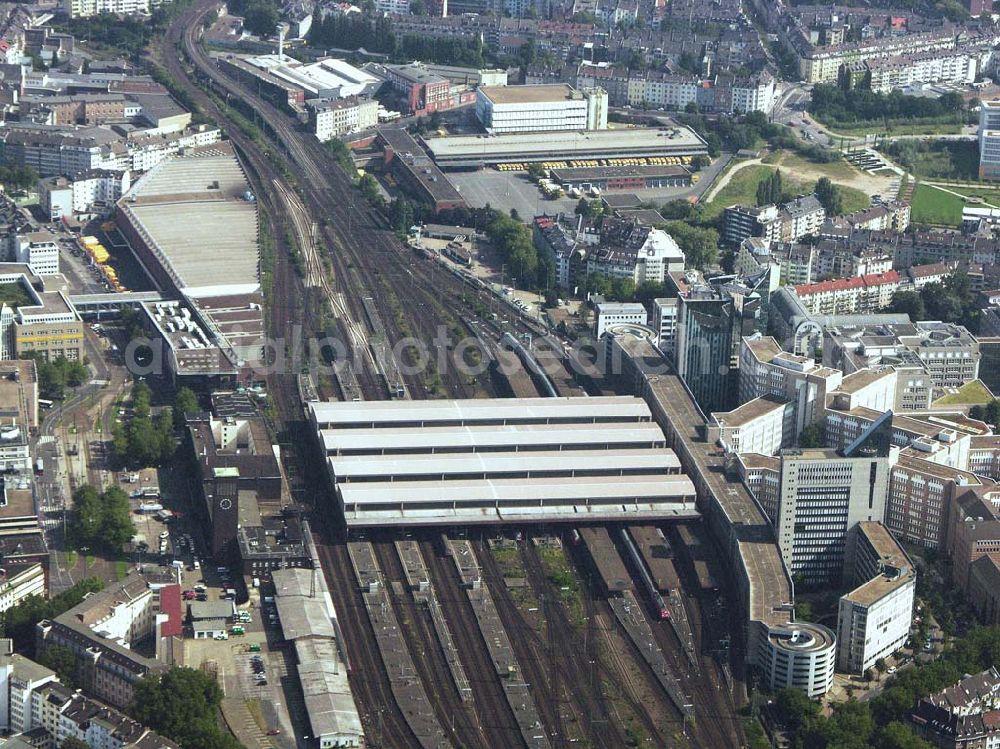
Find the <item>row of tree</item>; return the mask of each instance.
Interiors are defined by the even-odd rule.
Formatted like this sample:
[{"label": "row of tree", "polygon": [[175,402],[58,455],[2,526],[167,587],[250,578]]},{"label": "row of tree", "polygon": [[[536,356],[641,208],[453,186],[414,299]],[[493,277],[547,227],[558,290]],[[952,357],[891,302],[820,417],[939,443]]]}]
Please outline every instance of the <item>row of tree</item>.
[{"label": "row of tree", "polygon": [[348,15],[329,14],[326,18],[315,16],[309,36],[310,45],[324,48],[330,47],[349,50],[363,50],[384,54],[396,61],[420,60],[437,63],[481,67],[486,64],[486,50],[480,38],[469,39],[460,37],[435,37],[406,33],[398,35],[393,31],[391,20],[380,16]]},{"label": "row of tree", "polygon": [[512,276],[529,285],[534,285],[539,264],[539,257],[530,230],[519,219],[503,214],[497,213],[494,219],[487,225],[486,232],[494,248],[498,251],[511,272]]},{"label": "row of tree", "polygon": [[947,93],[937,98],[909,96],[896,92],[882,94],[860,89],[845,90],[836,84],[816,84],[813,89],[809,111],[820,120],[833,124],[848,125],[857,122],[882,121],[966,121],[968,110],[966,103],[959,93]]},{"label": "row of tree", "polygon": [[114,460],[119,467],[133,469],[164,464],[173,457],[176,447],[173,433],[174,423],[174,412],[169,409],[163,409],[154,418],[151,413],[151,391],[144,382],[139,382],[133,387],[132,394],[133,416],[125,423],[116,422],[112,429],[112,449]]},{"label": "row of tree", "polygon": [[780,170],[776,170],[766,178],[758,183],[756,191],[756,202],[757,206],[765,206],[780,203],[784,200],[783,183],[781,172]]},{"label": "row of tree", "polygon": [[112,557],[120,556],[124,545],[135,535],[136,529],[132,521],[129,497],[123,490],[116,486],[100,492],[88,483],[74,491],[72,510],[66,524],[66,544],[78,550],[102,552]]}]

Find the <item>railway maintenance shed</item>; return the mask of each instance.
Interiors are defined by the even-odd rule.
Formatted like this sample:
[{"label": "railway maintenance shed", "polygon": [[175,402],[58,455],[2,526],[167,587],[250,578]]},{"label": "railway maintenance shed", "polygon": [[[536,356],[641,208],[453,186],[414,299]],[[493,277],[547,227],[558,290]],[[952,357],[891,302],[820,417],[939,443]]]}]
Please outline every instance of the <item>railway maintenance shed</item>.
[{"label": "railway maintenance shed", "polygon": [[598,398],[481,399],[461,401],[408,401],[309,403],[310,416],[327,463],[339,506],[349,527],[544,522],[601,522],[623,518],[664,520],[696,517],[693,485],[680,471],[680,465],[642,399],[618,396]]}]

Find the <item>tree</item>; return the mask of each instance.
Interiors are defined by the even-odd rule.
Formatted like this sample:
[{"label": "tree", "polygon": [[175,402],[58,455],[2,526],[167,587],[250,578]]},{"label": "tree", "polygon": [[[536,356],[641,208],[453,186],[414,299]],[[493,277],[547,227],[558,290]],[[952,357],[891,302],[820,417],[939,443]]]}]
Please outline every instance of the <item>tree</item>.
[{"label": "tree", "polygon": [[176,423],[180,424],[184,423],[185,414],[199,411],[199,404],[198,399],[194,391],[187,387],[182,387],[176,392],[174,403],[174,419]]},{"label": "tree", "polygon": [[222,732],[217,723],[217,712],[223,696],[221,689],[213,678],[200,671],[185,667],[175,667],[160,676],[147,676],[135,686],[133,701],[127,711],[133,718],[176,742],[187,749],[237,749],[240,745],[230,734]]},{"label": "tree", "polygon": [[73,495],[73,506],[67,525],[67,543],[74,548],[81,549],[100,550],[114,556],[120,555],[123,546],[135,535],[136,530],[131,518],[129,499],[125,492],[117,487],[112,487],[99,494],[94,487],[86,484],[77,489]]},{"label": "tree", "polygon": [[899,721],[892,721],[878,732],[874,744],[875,749],[933,749],[933,745],[914,734],[908,726]]},{"label": "tree", "polygon": [[823,447],[825,443],[823,425],[818,422],[809,425],[802,430],[799,437],[799,447],[806,449]]},{"label": "tree", "polygon": [[659,227],[670,234],[684,253],[686,267],[702,269],[715,263],[718,257],[719,245],[719,235],[715,229],[696,227],[680,221],[673,221]]},{"label": "tree", "polygon": [[279,19],[277,7],[267,2],[253,2],[244,13],[244,25],[246,29],[260,37],[269,37],[273,35]]},{"label": "tree", "polygon": [[538,162],[531,162],[526,166],[526,171],[530,179],[537,181],[544,177],[545,171],[544,167]]},{"label": "tree", "polygon": [[843,199],[840,190],[826,177],[821,177],[817,182],[815,188],[815,193],[818,200],[823,206],[828,216],[840,216],[843,212]]},{"label": "tree", "polygon": [[666,219],[671,221],[676,220],[686,220],[692,215],[694,208],[692,204],[688,201],[683,199],[674,199],[666,203],[659,209],[659,213]]},{"label": "tree", "polygon": [[576,215],[581,215],[586,219],[591,220],[603,214],[603,206],[600,200],[589,200],[581,197],[575,209]]},{"label": "tree", "polygon": [[800,690],[793,688],[786,688],[778,691],[775,696],[774,705],[778,718],[784,727],[793,733],[800,730],[813,718],[819,714],[819,705],[811,700]]},{"label": "tree", "polygon": [[907,314],[912,322],[926,319],[925,309],[921,293],[910,291],[897,291],[894,294],[887,310],[891,312]]},{"label": "tree", "polygon": [[[38,662],[55,672],[61,683],[69,688],[73,688],[77,658],[74,653],[66,647],[58,645],[47,646],[39,658]],[[65,749],[66,743],[61,746]]]}]

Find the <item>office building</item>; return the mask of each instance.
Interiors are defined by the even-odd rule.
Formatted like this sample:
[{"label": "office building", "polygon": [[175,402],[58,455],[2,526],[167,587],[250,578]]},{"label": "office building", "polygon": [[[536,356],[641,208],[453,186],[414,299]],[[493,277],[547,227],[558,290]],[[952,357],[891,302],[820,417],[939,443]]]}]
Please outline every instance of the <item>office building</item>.
[{"label": "office building", "polygon": [[578,132],[607,129],[607,92],[599,88],[579,91],[566,84],[544,84],[527,86],[480,86],[476,93],[476,116],[489,134],[505,134],[569,130]]},{"label": "office building", "polygon": [[672,285],[677,289],[678,303],[675,360],[678,373],[690,389],[703,412],[726,411],[736,402],[738,393],[738,373],[741,339],[766,324],[768,290],[761,287],[768,275],[740,279],[725,277],[706,283],[696,274],[671,274]]},{"label": "office building", "polygon": [[[21,358],[28,354],[35,354],[47,360],[62,357],[72,360],[82,360],[84,343],[83,322],[69,300],[62,291],[45,291],[44,279],[35,275],[25,263],[0,263],[0,284],[14,285],[20,288],[19,299],[0,299],[0,353],[8,355],[12,358]],[[25,297],[29,300],[29,304],[19,303]]]},{"label": "office building", "polygon": [[791,404],[793,415],[790,434],[783,439],[783,447],[796,443],[803,429],[812,424],[822,420],[827,396],[842,386],[843,378],[839,370],[817,364],[814,359],[782,351],[775,338],[755,335],[742,338],[740,352],[739,381],[739,402],[744,403],[766,396],[770,396]]},{"label": "office building", "polygon": [[979,157],[979,178],[984,179],[1000,179],[1000,100],[980,102],[980,117],[978,133]]},{"label": "office building", "polygon": [[891,465],[890,442],[891,413],[877,422],[849,447],[843,450],[819,449],[785,450],[780,455],[780,484],[776,517],[776,528],[779,548],[791,574],[814,584],[839,583],[842,577],[848,532],[859,522],[880,520],[884,517]]},{"label": "office building", "polygon": [[646,325],[648,316],[645,307],[640,303],[601,302],[595,306],[595,338],[600,338],[608,327],[623,324]]},{"label": "office building", "polygon": [[675,350],[677,327],[677,319],[679,308],[679,300],[673,297],[668,298],[657,298],[653,300],[653,315],[652,326],[657,333],[657,345],[659,349],[672,358]]},{"label": "office building", "polygon": [[26,264],[30,272],[36,276],[54,276],[59,274],[59,251],[58,238],[53,234],[47,231],[39,231],[23,234],[12,234],[8,240],[12,246],[14,262]]},{"label": "office building", "polygon": [[881,522],[858,522],[849,532],[845,576],[858,586],[839,599],[837,633],[839,670],[854,674],[863,674],[879,660],[893,654],[903,647],[909,635],[916,583],[916,572],[907,554]]},{"label": "office building", "polygon": [[707,432],[709,440],[721,446],[729,452],[739,453],[744,452],[765,455],[774,455],[784,448],[792,446],[795,433],[795,404],[778,397],[768,395],[751,400],[728,412],[714,412],[710,414]]}]

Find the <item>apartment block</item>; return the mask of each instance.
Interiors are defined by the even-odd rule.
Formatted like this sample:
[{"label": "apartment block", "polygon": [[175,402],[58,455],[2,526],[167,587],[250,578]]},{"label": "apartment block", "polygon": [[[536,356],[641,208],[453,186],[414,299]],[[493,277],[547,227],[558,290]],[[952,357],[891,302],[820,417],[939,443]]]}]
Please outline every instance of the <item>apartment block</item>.
[{"label": "apartment block", "polygon": [[307,101],[310,126],[318,139],[323,142],[347,134],[374,128],[378,122],[378,102],[373,99],[364,99],[357,97],[349,97],[340,99],[316,100]]},{"label": "apartment block", "polygon": [[809,313],[825,315],[846,315],[871,313],[888,306],[894,294],[900,286],[901,278],[897,271],[893,270],[885,273],[871,274],[866,276],[824,281],[794,287],[794,292]]}]

